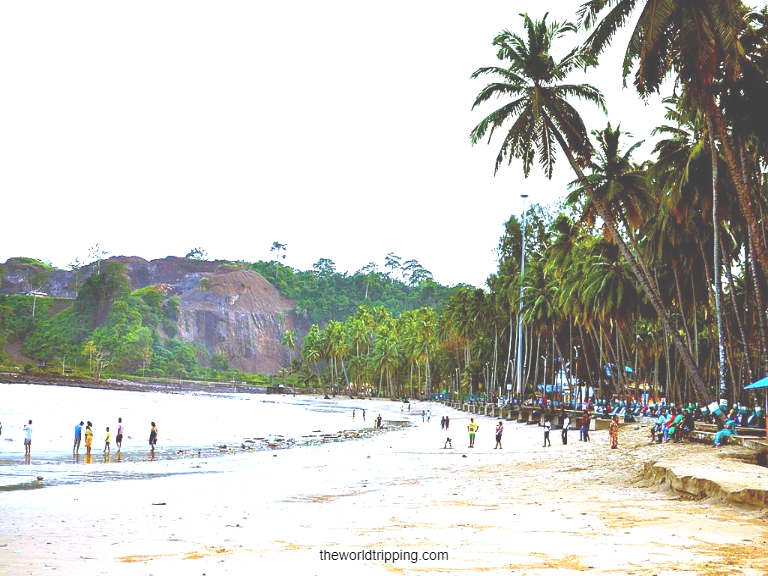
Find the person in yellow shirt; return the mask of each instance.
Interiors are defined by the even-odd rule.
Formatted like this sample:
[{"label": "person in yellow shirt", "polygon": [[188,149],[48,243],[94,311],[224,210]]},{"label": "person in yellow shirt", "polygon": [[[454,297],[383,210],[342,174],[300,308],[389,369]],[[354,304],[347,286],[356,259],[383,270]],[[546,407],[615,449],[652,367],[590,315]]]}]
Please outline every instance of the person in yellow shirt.
[{"label": "person in yellow shirt", "polygon": [[473,418],[471,418],[470,423],[468,427],[469,434],[470,448],[474,448],[474,444],[475,438],[476,433],[479,428],[479,424],[475,423]]},{"label": "person in yellow shirt", "polygon": [[107,426],[106,431],[106,435],[104,452],[106,453],[110,452],[110,441],[111,437],[109,429]]},{"label": "person in yellow shirt", "polygon": [[91,456],[91,450],[93,438],[93,434],[91,428],[91,424],[89,420],[87,427],[86,426],[85,438],[86,452],[86,456]]}]

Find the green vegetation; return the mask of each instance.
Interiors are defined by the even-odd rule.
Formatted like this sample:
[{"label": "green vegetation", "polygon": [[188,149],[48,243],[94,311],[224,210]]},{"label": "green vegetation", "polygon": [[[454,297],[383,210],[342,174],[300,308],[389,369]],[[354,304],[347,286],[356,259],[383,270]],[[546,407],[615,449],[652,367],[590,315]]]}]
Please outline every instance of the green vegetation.
[{"label": "green vegetation", "polygon": [[17,266],[35,266],[40,267],[46,270],[54,270],[54,268],[51,264],[37,259],[26,257],[16,257],[8,260],[7,264],[11,264]]},{"label": "green vegetation", "polygon": [[[352,275],[336,272],[334,263],[327,259],[320,259],[310,271],[299,271],[275,261],[254,263],[251,267],[276,286],[281,293],[296,302],[297,313],[313,321],[323,324],[332,320],[341,321],[356,313],[359,306],[364,305],[372,308],[383,306],[393,314],[398,315],[406,311],[422,307],[441,309],[455,289],[443,286],[433,281],[430,273],[413,259],[402,266],[392,266],[388,272],[379,272],[376,265],[372,263]],[[402,279],[395,277],[397,271]]]}]

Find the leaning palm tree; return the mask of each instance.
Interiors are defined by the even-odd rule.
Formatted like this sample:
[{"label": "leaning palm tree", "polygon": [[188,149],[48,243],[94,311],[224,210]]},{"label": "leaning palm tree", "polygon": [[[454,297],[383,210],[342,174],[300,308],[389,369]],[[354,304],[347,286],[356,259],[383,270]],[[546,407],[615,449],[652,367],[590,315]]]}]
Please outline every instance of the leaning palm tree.
[{"label": "leaning palm tree", "polygon": [[[677,82],[687,90],[702,112],[713,136],[717,135],[737,193],[738,201],[746,222],[750,242],[754,243],[757,259],[764,273],[768,273],[768,247],[759,225],[748,183],[736,148],[728,131],[727,120],[717,102],[718,84],[725,80],[732,84],[740,77],[745,61],[745,54],[740,35],[746,30],[748,9],[741,0],[589,0],[580,7],[579,16],[586,29],[594,29],[586,44],[591,56],[596,57],[604,51],[619,28],[626,24],[635,9],[641,10],[625,53],[623,72],[625,79],[635,69],[634,84],[639,94],[644,97],[658,91],[665,78],[674,72]],[[609,10],[600,21],[599,16],[605,8]]]},{"label": "leaning palm tree", "polygon": [[673,336],[687,371],[695,384],[697,399],[708,403],[711,397],[689,351],[677,333],[673,332],[668,313],[651,279],[647,275],[639,253],[633,253],[626,244],[614,218],[601,197],[597,194],[582,168],[588,164],[593,151],[583,119],[566,99],[577,98],[595,104],[605,111],[604,98],[598,90],[590,85],[564,83],[569,73],[591,62],[583,49],[573,49],[557,62],[550,54],[553,41],[577,30],[572,23],[546,23],[546,17],[536,23],[523,13],[528,40],[506,30],[493,39],[498,49],[498,59],[509,61],[510,66],[481,68],[472,74],[472,79],[489,74],[499,77],[501,81],[488,84],[475,99],[473,109],[492,98],[513,98],[510,102],[488,115],[471,132],[470,139],[474,145],[487,135],[490,140],[495,130],[508,122],[512,122],[496,158],[495,170],[506,160],[521,159],[526,178],[537,154],[547,177],[551,178],[555,162],[556,145],[560,146],[579,181],[660,318]]}]

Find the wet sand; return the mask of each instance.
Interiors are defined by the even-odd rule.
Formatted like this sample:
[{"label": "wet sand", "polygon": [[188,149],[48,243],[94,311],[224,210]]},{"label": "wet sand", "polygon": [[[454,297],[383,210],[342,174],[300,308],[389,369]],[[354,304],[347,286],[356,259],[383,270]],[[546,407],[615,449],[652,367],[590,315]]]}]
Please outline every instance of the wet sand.
[{"label": "wet sand", "polygon": [[[432,408],[432,422],[358,441],[280,451],[274,454],[239,456],[242,467],[217,471],[215,462],[191,461],[182,465],[210,467],[210,472],[55,487],[0,496],[0,574],[42,574],[54,568],[57,574],[252,574],[271,569],[283,574],[574,574],[766,574],[766,509],[731,504],[718,499],[690,500],[643,476],[645,463],[660,460],[695,470],[736,469],[753,479],[768,471],[737,460],[750,455],[739,446],[716,450],[700,444],[648,445],[648,429],[639,424],[622,426],[619,450],[609,450],[607,431],[591,432],[592,443],[581,443],[572,430],[567,447],[561,444],[559,431],[552,431],[552,448],[541,448],[543,433],[540,427],[505,423],[504,450],[493,450],[495,420],[480,416],[475,450],[467,448],[468,415],[435,405],[413,404],[413,411]],[[448,559],[431,561],[321,560],[321,553],[362,551],[448,552]],[[440,415],[451,415],[451,431],[440,431]],[[447,434],[452,437],[454,449],[442,449]],[[380,406],[399,411],[399,404],[373,402]]]}]

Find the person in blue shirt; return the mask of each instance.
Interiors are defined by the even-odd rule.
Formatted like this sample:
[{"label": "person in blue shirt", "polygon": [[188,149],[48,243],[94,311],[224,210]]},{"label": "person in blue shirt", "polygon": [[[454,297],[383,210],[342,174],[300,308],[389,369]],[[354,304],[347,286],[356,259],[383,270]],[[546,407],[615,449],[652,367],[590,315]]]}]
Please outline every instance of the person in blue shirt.
[{"label": "person in blue shirt", "polygon": [[79,453],[79,448],[81,443],[82,427],[85,423],[82,421],[75,426],[75,435],[73,449],[73,453]]}]

